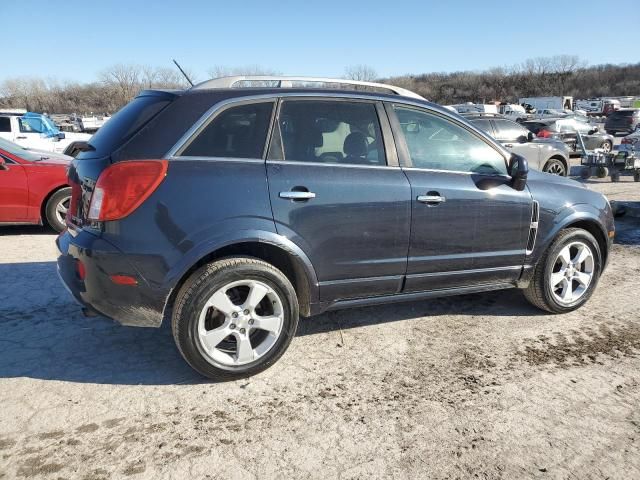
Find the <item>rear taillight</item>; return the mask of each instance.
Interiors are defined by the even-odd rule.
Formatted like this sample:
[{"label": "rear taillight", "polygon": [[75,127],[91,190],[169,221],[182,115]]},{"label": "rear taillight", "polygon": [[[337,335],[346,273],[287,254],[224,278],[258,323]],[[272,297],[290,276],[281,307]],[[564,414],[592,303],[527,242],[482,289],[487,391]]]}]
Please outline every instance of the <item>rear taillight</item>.
[{"label": "rear taillight", "polygon": [[71,187],[71,198],[67,216],[66,217],[66,223],[69,224],[72,220],[73,216],[77,215],[78,211],[78,206],[80,202],[82,192],[81,191],[81,186],[77,182],[69,180],[69,183]]},{"label": "rear taillight", "polygon": [[552,132],[549,132],[551,131],[544,129],[540,129],[537,135],[540,138],[549,138],[552,136]]},{"label": "rear taillight", "polygon": [[107,168],[100,174],[92,195],[88,215],[88,219],[96,221],[109,221],[122,219],[130,214],[148,198],[165,178],[168,165],[166,160],[147,160],[143,161],[129,161],[117,163]]}]

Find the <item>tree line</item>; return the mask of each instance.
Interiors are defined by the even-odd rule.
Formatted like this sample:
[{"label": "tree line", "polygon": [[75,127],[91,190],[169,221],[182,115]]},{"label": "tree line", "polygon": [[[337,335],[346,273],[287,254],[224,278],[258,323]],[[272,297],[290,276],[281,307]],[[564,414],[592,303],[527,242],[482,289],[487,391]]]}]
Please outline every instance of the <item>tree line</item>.
[{"label": "tree line", "polygon": [[[379,78],[374,69],[366,65],[347,66],[344,76],[351,79],[386,82],[410,89],[437,103],[446,104],[499,101],[516,102],[519,97],[569,95],[579,99],[606,96],[640,95],[640,64],[587,66],[579,57],[571,55],[533,58],[515,66],[494,68],[479,72],[466,71],[447,73],[430,73]],[[0,83],[0,108],[25,108],[31,111],[54,113],[113,113],[132,99],[139,91],[149,88],[184,88],[190,86],[183,75],[175,68],[119,64],[108,68],[99,73],[97,81],[88,83],[68,82],[38,78],[9,78]],[[210,77],[247,74],[277,74],[278,72],[258,66],[238,67],[234,68],[215,66],[208,71]],[[196,81],[192,72],[187,69],[187,75]]]}]

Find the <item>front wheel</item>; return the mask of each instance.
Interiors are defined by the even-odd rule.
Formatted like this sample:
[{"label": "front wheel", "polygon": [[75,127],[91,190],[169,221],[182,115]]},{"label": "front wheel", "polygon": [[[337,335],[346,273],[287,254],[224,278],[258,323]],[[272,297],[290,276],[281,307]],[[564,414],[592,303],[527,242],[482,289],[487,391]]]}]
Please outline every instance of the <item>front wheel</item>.
[{"label": "front wheel", "polygon": [[601,252],[598,243],[592,235],[585,230],[577,228],[569,228],[561,232],[535,267],[532,280],[529,285],[524,291],[525,296],[529,302],[541,309],[554,313],[563,313],[572,311],[583,305],[591,296],[597,284],[601,272],[602,264]]},{"label": "front wheel", "polygon": [[299,313],[298,301],[292,284],[283,273],[268,263],[254,258],[235,257],[220,260],[202,267],[191,276],[181,289],[177,296],[172,317],[172,328],[175,341],[180,352],[189,365],[201,374],[211,379],[226,380],[253,375],[269,367],[283,355],[296,332]]},{"label": "front wheel", "polygon": [[63,188],[55,192],[49,199],[45,207],[45,215],[47,223],[57,232],[61,232],[66,226],[66,217],[68,213],[71,197],[71,188]]}]

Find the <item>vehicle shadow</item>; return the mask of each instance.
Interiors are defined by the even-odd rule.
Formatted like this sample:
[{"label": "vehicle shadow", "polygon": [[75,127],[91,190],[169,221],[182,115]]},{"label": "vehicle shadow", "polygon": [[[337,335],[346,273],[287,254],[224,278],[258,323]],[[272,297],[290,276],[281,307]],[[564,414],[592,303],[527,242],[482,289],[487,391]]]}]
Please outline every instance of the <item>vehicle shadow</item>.
[{"label": "vehicle shadow", "polygon": [[37,225],[6,225],[0,227],[0,236],[21,235],[57,235],[57,233],[51,228],[47,226]]},{"label": "vehicle shadow", "polygon": [[[40,379],[87,383],[137,385],[196,384],[206,381],[186,364],[176,349],[168,321],[160,329],[125,327],[103,317],[84,318],[80,308],[62,286],[56,274],[55,262],[34,262],[32,263],[0,264],[0,276],[11,289],[0,289],[0,378],[26,377]],[[298,335],[311,335],[339,329],[353,328],[423,316],[446,315],[535,315],[540,313],[525,302],[519,292],[503,291],[389,305],[332,312],[301,321]]]}]

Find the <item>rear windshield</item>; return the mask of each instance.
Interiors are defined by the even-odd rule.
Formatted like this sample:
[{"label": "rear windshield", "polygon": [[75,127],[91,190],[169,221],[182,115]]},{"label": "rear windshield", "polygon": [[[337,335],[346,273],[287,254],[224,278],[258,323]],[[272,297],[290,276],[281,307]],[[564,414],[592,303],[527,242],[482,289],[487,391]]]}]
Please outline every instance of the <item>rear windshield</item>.
[{"label": "rear windshield", "polygon": [[137,97],[116,113],[88,142],[93,149],[79,154],[77,159],[90,158],[101,158],[109,155],[127,141],[147,123],[169,104],[174,96],[169,94],[157,93],[152,93]]}]

